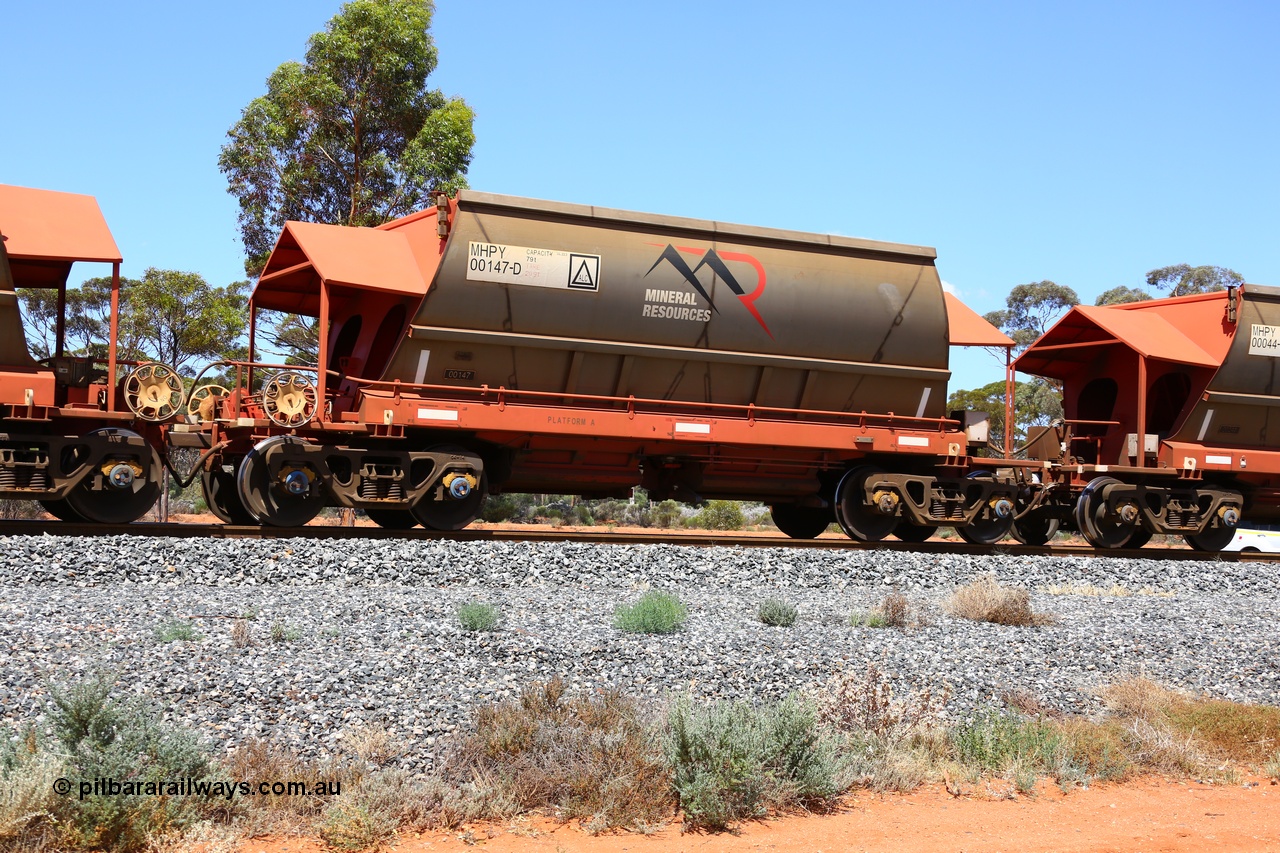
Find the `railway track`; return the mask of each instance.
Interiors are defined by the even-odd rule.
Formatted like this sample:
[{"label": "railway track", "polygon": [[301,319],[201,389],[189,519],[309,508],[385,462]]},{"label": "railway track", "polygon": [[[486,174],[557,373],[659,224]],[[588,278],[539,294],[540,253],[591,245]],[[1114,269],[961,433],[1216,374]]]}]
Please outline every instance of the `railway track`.
[{"label": "railway track", "polygon": [[995,554],[1240,562],[1280,562],[1280,554],[1225,552],[1211,555],[1185,548],[1099,549],[1087,546],[1050,546],[1034,547],[1015,544],[975,545],[959,541],[937,540],[915,543],[887,540],[876,543],[865,543],[842,537],[799,540],[780,535],[747,535],[729,532],[693,532],[662,530],[651,533],[568,530],[549,528],[476,528],[457,531],[409,530],[388,530],[377,527],[309,526],[293,528],[227,525],[223,524],[138,522],[115,525],[91,524],[37,520],[0,521],[0,536],[22,535],[93,536],[131,536],[221,539],[225,538],[350,540],[355,539],[397,539],[474,542],[478,541],[575,542],[602,544],[667,544],[699,547],[782,548],[838,550],[864,550],[944,554],[989,555]]}]

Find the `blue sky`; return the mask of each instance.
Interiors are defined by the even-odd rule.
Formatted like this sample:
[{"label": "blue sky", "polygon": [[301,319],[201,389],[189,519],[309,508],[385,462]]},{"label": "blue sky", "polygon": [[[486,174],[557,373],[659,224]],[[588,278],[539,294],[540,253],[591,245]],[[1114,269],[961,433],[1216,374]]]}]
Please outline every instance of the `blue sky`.
[{"label": "blue sky", "polygon": [[[1151,268],[1182,262],[1233,267],[1253,283],[1280,285],[1280,145],[1280,5],[1263,2],[1064,3],[652,2],[642,4],[439,0],[433,30],[441,60],[432,85],[467,99],[478,114],[471,186],[493,192],[935,246],[941,275],[980,313],[1000,307],[1013,285],[1047,278],[1074,288],[1086,302],[1115,285],[1139,286]],[[0,139],[0,182],[97,195],[132,276],[149,266],[194,270],[216,285],[243,277],[234,201],[215,163],[226,132],[280,61],[303,58],[306,40],[340,8],[338,0],[229,0],[196,4],[71,2],[9,5],[2,15],[5,49],[0,53],[6,120]],[[996,362],[976,351],[953,361],[953,389],[998,379]]]}]

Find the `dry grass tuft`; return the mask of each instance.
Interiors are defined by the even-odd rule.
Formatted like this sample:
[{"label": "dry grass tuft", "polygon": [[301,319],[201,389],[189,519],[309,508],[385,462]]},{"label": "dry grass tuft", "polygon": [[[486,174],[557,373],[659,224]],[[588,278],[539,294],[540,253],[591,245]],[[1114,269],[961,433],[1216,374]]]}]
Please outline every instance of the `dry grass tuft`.
[{"label": "dry grass tuft", "polygon": [[924,605],[914,603],[901,593],[896,591],[887,595],[881,603],[868,612],[856,612],[851,615],[849,622],[852,627],[883,628],[889,627],[904,630],[912,627],[919,628],[928,627],[931,623],[931,618]]},{"label": "dry grass tuft", "polygon": [[1090,597],[1127,597],[1135,595],[1161,597],[1167,598],[1175,596],[1173,592],[1160,590],[1148,585],[1134,590],[1119,584],[1114,584],[1110,587],[1101,587],[1090,584],[1069,584],[1065,585],[1051,584],[1041,588],[1048,595],[1076,595]]},{"label": "dry grass tuft", "polygon": [[239,618],[234,620],[231,631],[231,639],[233,648],[241,649],[251,647],[254,643],[251,630],[247,619]]},{"label": "dry grass tuft", "polygon": [[993,574],[986,573],[955,591],[946,604],[946,610],[953,615],[970,620],[1012,626],[1039,626],[1051,624],[1057,620],[1053,615],[1033,612],[1030,603],[1030,594],[1027,590],[1003,587],[998,584]]},{"label": "dry grass tuft", "polygon": [[612,690],[593,697],[566,698],[563,681],[557,679],[525,689],[519,699],[485,707],[476,711],[474,732],[463,740],[448,760],[447,774],[471,786],[472,810],[493,817],[508,817],[510,805],[519,810],[553,808],[565,819],[581,819],[588,830],[650,825],[669,816],[672,806],[670,779],[655,732],[636,702]]},{"label": "dry grass tuft", "polygon": [[1101,694],[1113,714],[1125,723],[1141,759],[1153,767],[1191,773],[1203,772],[1226,761],[1265,766],[1280,743],[1280,708],[1193,696],[1166,688],[1146,678],[1131,678],[1109,686]]}]

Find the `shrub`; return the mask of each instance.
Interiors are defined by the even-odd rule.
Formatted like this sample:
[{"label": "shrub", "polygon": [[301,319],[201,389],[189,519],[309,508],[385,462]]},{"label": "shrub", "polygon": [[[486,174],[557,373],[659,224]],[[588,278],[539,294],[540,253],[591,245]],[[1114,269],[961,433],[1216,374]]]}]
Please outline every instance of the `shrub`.
[{"label": "shrub", "polygon": [[675,633],[682,628],[688,615],[688,608],[675,596],[661,591],[648,591],[633,605],[619,605],[615,610],[613,624],[621,630],[632,633],[665,634]]},{"label": "shrub", "polygon": [[233,621],[231,632],[231,639],[233,648],[246,648],[253,645],[252,633],[247,619],[243,618],[238,618]]},{"label": "shrub", "polygon": [[683,514],[679,503],[669,499],[661,502],[652,507],[650,513],[651,525],[665,530],[677,526]]},{"label": "shrub", "polygon": [[842,733],[858,735],[868,735],[891,741],[897,741],[941,727],[945,705],[950,697],[949,691],[927,689],[913,693],[903,700],[896,700],[890,679],[874,664],[869,664],[864,674],[843,673],[833,676],[817,694],[816,706],[821,722]]},{"label": "shrub", "polygon": [[357,799],[355,802],[336,802],[326,812],[318,834],[329,846],[341,850],[361,851],[378,846],[394,837],[398,825],[390,814]]},{"label": "shrub", "polygon": [[983,709],[974,719],[956,726],[950,734],[959,761],[978,772],[1015,772],[1026,767],[1039,768],[1052,768],[1058,766],[1065,744],[1059,729],[1047,722],[993,709]]},{"label": "shrub", "polygon": [[1170,690],[1145,678],[1131,678],[1109,686],[1101,693],[1110,710],[1125,722],[1140,756],[1155,767],[1194,772],[1208,763],[1210,753],[1228,760],[1261,763],[1269,757],[1272,745],[1280,741],[1280,708],[1196,697]]},{"label": "shrub", "polygon": [[841,792],[842,765],[835,740],[820,732],[813,703],[793,696],[776,705],[757,707],[741,702],[696,706],[687,698],[677,700],[669,708],[664,746],[674,785],[687,826],[720,830],[739,820],[762,816],[772,809],[822,806]]},{"label": "shrub", "polygon": [[566,698],[561,679],[526,688],[518,699],[480,708],[474,715],[474,732],[463,739],[447,763],[449,773],[488,790],[475,793],[470,817],[506,817],[511,811],[550,807],[558,810],[568,819],[580,819],[591,832],[617,827],[641,828],[660,819],[671,810],[670,784],[656,736],[637,703],[612,690],[593,697]]},{"label": "shrub", "polygon": [[[164,786],[181,779],[202,780],[209,774],[209,758],[190,733],[161,725],[143,705],[116,703],[109,698],[110,685],[104,678],[96,678],[49,691],[56,708],[52,715],[53,728],[66,755],[67,778],[83,780],[103,779],[126,780],[136,785]],[[131,795],[123,791],[117,794],[103,794],[85,798],[63,797],[57,816],[68,839],[74,846],[129,851],[143,849],[156,834],[183,828],[198,819],[203,804],[198,797]]]},{"label": "shrub", "polygon": [[[328,787],[334,783],[347,784],[350,780],[343,777],[340,767],[332,762],[318,762],[305,760],[285,746],[253,737],[240,744],[221,763],[222,767],[218,775],[228,779],[270,781],[305,780],[310,783],[324,781]],[[258,812],[268,811],[308,817],[321,814],[329,803],[322,797],[304,797],[267,793],[236,801]]]},{"label": "shrub", "polygon": [[893,592],[886,596],[880,606],[880,610],[884,617],[885,623],[890,627],[902,629],[908,627],[910,621],[911,607],[906,596],[898,592]]},{"label": "shrub", "polygon": [[56,779],[64,775],[63,758],[45,745],[34,729],[28,729],[19,740],[10,740],[5,732],[0,732],[0,847],[17,849],[18,838],[33,840],[44,834],[52,834],[60,799],[55,795],[52,787]]},{"label": "shrub", "polygon": [[468,602],[459,606],[456,611],[456,616],[463,630],[472,632],[497,630],[500,620],[499,611],[492,605],[481,602]]},{"label": "shrub", "polygon": [[163,644],[176,641],[195,642],[203,639],[190,622],[175,620],[162,625],[155,630],[155,638],[157,642]]},{"label": "shrub", "polygon": [[711,530],[740,530],[744,525],[745,521],[741,506],[735,501],[714,500],[709,502],[689,522],[690,526],[694,526]]},{"label": "shrub", "polygon": [[270,638],[273,643],[288,643],[295,642],[301,638],[302,634],[301,630],[294,626],[288,626],[281,622],[277,621],[272,624],[270,631]]},{"label": "shrub", "polygon": [[988,573],[979,576],[976,580],[956,590],[946,604],[947,611],[956,616],[971,620],[1011,626],[1033,626],[1050,624],[1054,621],[1051,615],[1034,613],[1030,605],[1030,593],[1024,589],[1013,589],[1000,586],[992,575]]},{"label": "shrub", "polygon": [[758,618],[763,624],[774,627],[791,627],[796,621],[799,612],[795,606],[782,600],[770,598],[763,601],[759,604],[757,612]]},{"label": "shrub", "polygon": [[1276,782],[1280,782],[1280,750],[1277,750],[1263,766],[1263,773]]},{"label": "shrub", "polygon": [[853,627],[881,628],[890,627],[904,630],[910,627],[924,627],[931,623],[926,611],[921,607],[914,606],[905,595],[895,591],[886,596],[882,602],[869,611],[852,613],[848,623]]},{"label": "shrub", "polygon": [[866,613],[858,612],[851,613],[849,622],[852,627],[863,627],[876,629],[888,627],[888,622],[882,613],[878,609],[874,609]]},{"label": "shrub", "polygon": [[520,514],[524,506],[522,499],[529,497],[524,495],[511,494],[490,495],[486,498],[479,517],[484,521],[494,523],[510,521]]}]

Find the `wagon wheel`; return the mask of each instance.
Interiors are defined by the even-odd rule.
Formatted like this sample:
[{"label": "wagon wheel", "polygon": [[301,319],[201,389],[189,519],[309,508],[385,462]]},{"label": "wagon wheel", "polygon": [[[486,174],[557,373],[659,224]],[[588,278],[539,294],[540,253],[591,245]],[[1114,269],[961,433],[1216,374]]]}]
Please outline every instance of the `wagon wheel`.
[{"label": "wagon wheel", "polygon": [[1154,533],[1141,526],[1136,526],[1134,532],[1124,546],[1130,549],[1139,549],[1145,546],[1151,539]]},{"label": "wagon wheel", "polygon": [[938,529],[933,526],[912,524],[908,519],[901,519],[894,528],[893,535],[898,539],[904,542],[915,543],[923,542],[930,538]]},{"label": "wagon wheel", "polygon": [[770,506],[770,512],[773,522],[781,532],[793,539],[813,539],[821,535],[834,520],[832,511],[825,507],[804,507],[793,504],[775,504]]},{"label": "wagon wheel", "polygon": [[212,384],[200,386],[194,390],[187,402],[187,414],[196,422],[209,422],[214,420],[218,403],[225,397],[229,395],[229,390],[223,386]]},{"label": "wagon wheel", "polygon": [[72,509],[65,499],[59,499],[55,500],[44,500],[40,501],[45,510],[51,514],[56,518],[63,521],[73,523],[84,523],[88,520]]},{"label": "wagon wheel", "polygon": [[377,508],[367,508],[363,510],[369,518],[382,528],[392,530],[408,530],[417,526],[419,522],[409,510]]},{"label": "wagon wheel", "polygon": [[262,396],[263,408],[269,420],[280,427],[295,428],[305,426],[314,418],[317,410],[317,390],[315,384],[308,378],[297,373],[286,371],[274,375],[267,380],[263,387]]},{"label": "wagon wheel", "polygon": [[1231,543],[1237,531],[1235,527],[1220,526],[1216,528],[1210,528],[1199,534],[1184,535],[1184,539],[1190,547],[1198,551],[1207,552],[1218,552]]},{"label": "wagon wheel", "polygon": [[1077,500],[1074,516],[1078,530],[1090,544],[1097,548],[1116,549],[1124,547],[1140,528],[1123,520],[1109,512],[1103,492],[1108,486],[1121,484],[1118,480],[1108,477],[1097,477],[1087,484]]},{"label": "wagon wheel", "polygon": [[[446,496],[438,501],[431,493],[425,493],[411,505],[411,513],[424,528],[435,530],[458,530],[466,527],[478,517],[487,496],[487,476],[483,471],[474,484],[462,477],[466,483],[465,494],[460,497],[448,496],[449,488],[445,488]],[[465,449],[455,446],[439,446],[431,448],[430,452],[470,455]],[[460,482],[457,487],[459,492],[464,490]],[[451,476],[446,470],[445,478]]]},{"label": "wagon wheel", "polygon": [[258,523],[241,502],[236,485],[236,474],[218,467],[211,471],[201,471],[201,487],[207,507],[213,514],[226,524],[245,526],[254,525]]},{"label": "wagon wheel", "polygon": [[[958,535],[969,544],[990,545],[1009,535],[1013,525],[1015,515],[1013,503],[1010,499],[1007,514],[1003,517],[979,517],[967,524],[956,528]],[[969,474],[967,479],[989,481],[994,479],[990,473],[982,471],[974,471]]]},{"label": "wagon wheel", "polygon": [[[152,508],[161,493],[160,482],[161,462],[156,450],[149,445],[117,452],[109,451],[102,456],[95,465],[95,470],[83,479],[69,492],[64,500],[65,506],[76,516],[87,521],[105,524],[120,524],[136,521]],[[88,433],[86,437],[113,436],[123,439],[140,438],[135,432],[114,428],[103,428]]]},{"label": "wagon wheel", "polygon": [[284,466],[274,477],[265,457],[275,447],[299,440],[289,436],[277,436],[260,442],[244,458],[235,477],[236,491],[241,502],[250,515],[260,523],[281,527],[303,526],[315,517],[326,504],[326,496],[324,487],[318,476],[304,465]]},{"label": "wagon wheel", "polygon": [[1028,516],[1015,520],[1011,532],[1012,537],[1022,544],[1034,546],[1044,546],[1056,535],[1060,526],[1059,519],[1045,516],[1035,517]]},{"label": "wagon wheel", "polygon": [[151,362],[138,365],[127,374],[124,381],[123,392],[126,405],[139,419],[150,422],[162,422],[182,410],[184,390],[181,378],[174,369],[163,364]]},{"label": "wagon wheel", "polygon": [[834,508],[836,518],[845,533],[855,540],[869,542],[879,541],[893,531],[899,520],[895,514],[885,513],[863,503],[864,485],[869,478],[880,475],[883,471],[872,466],[863,466],[852,469],[845,474],[836,488]]}]

